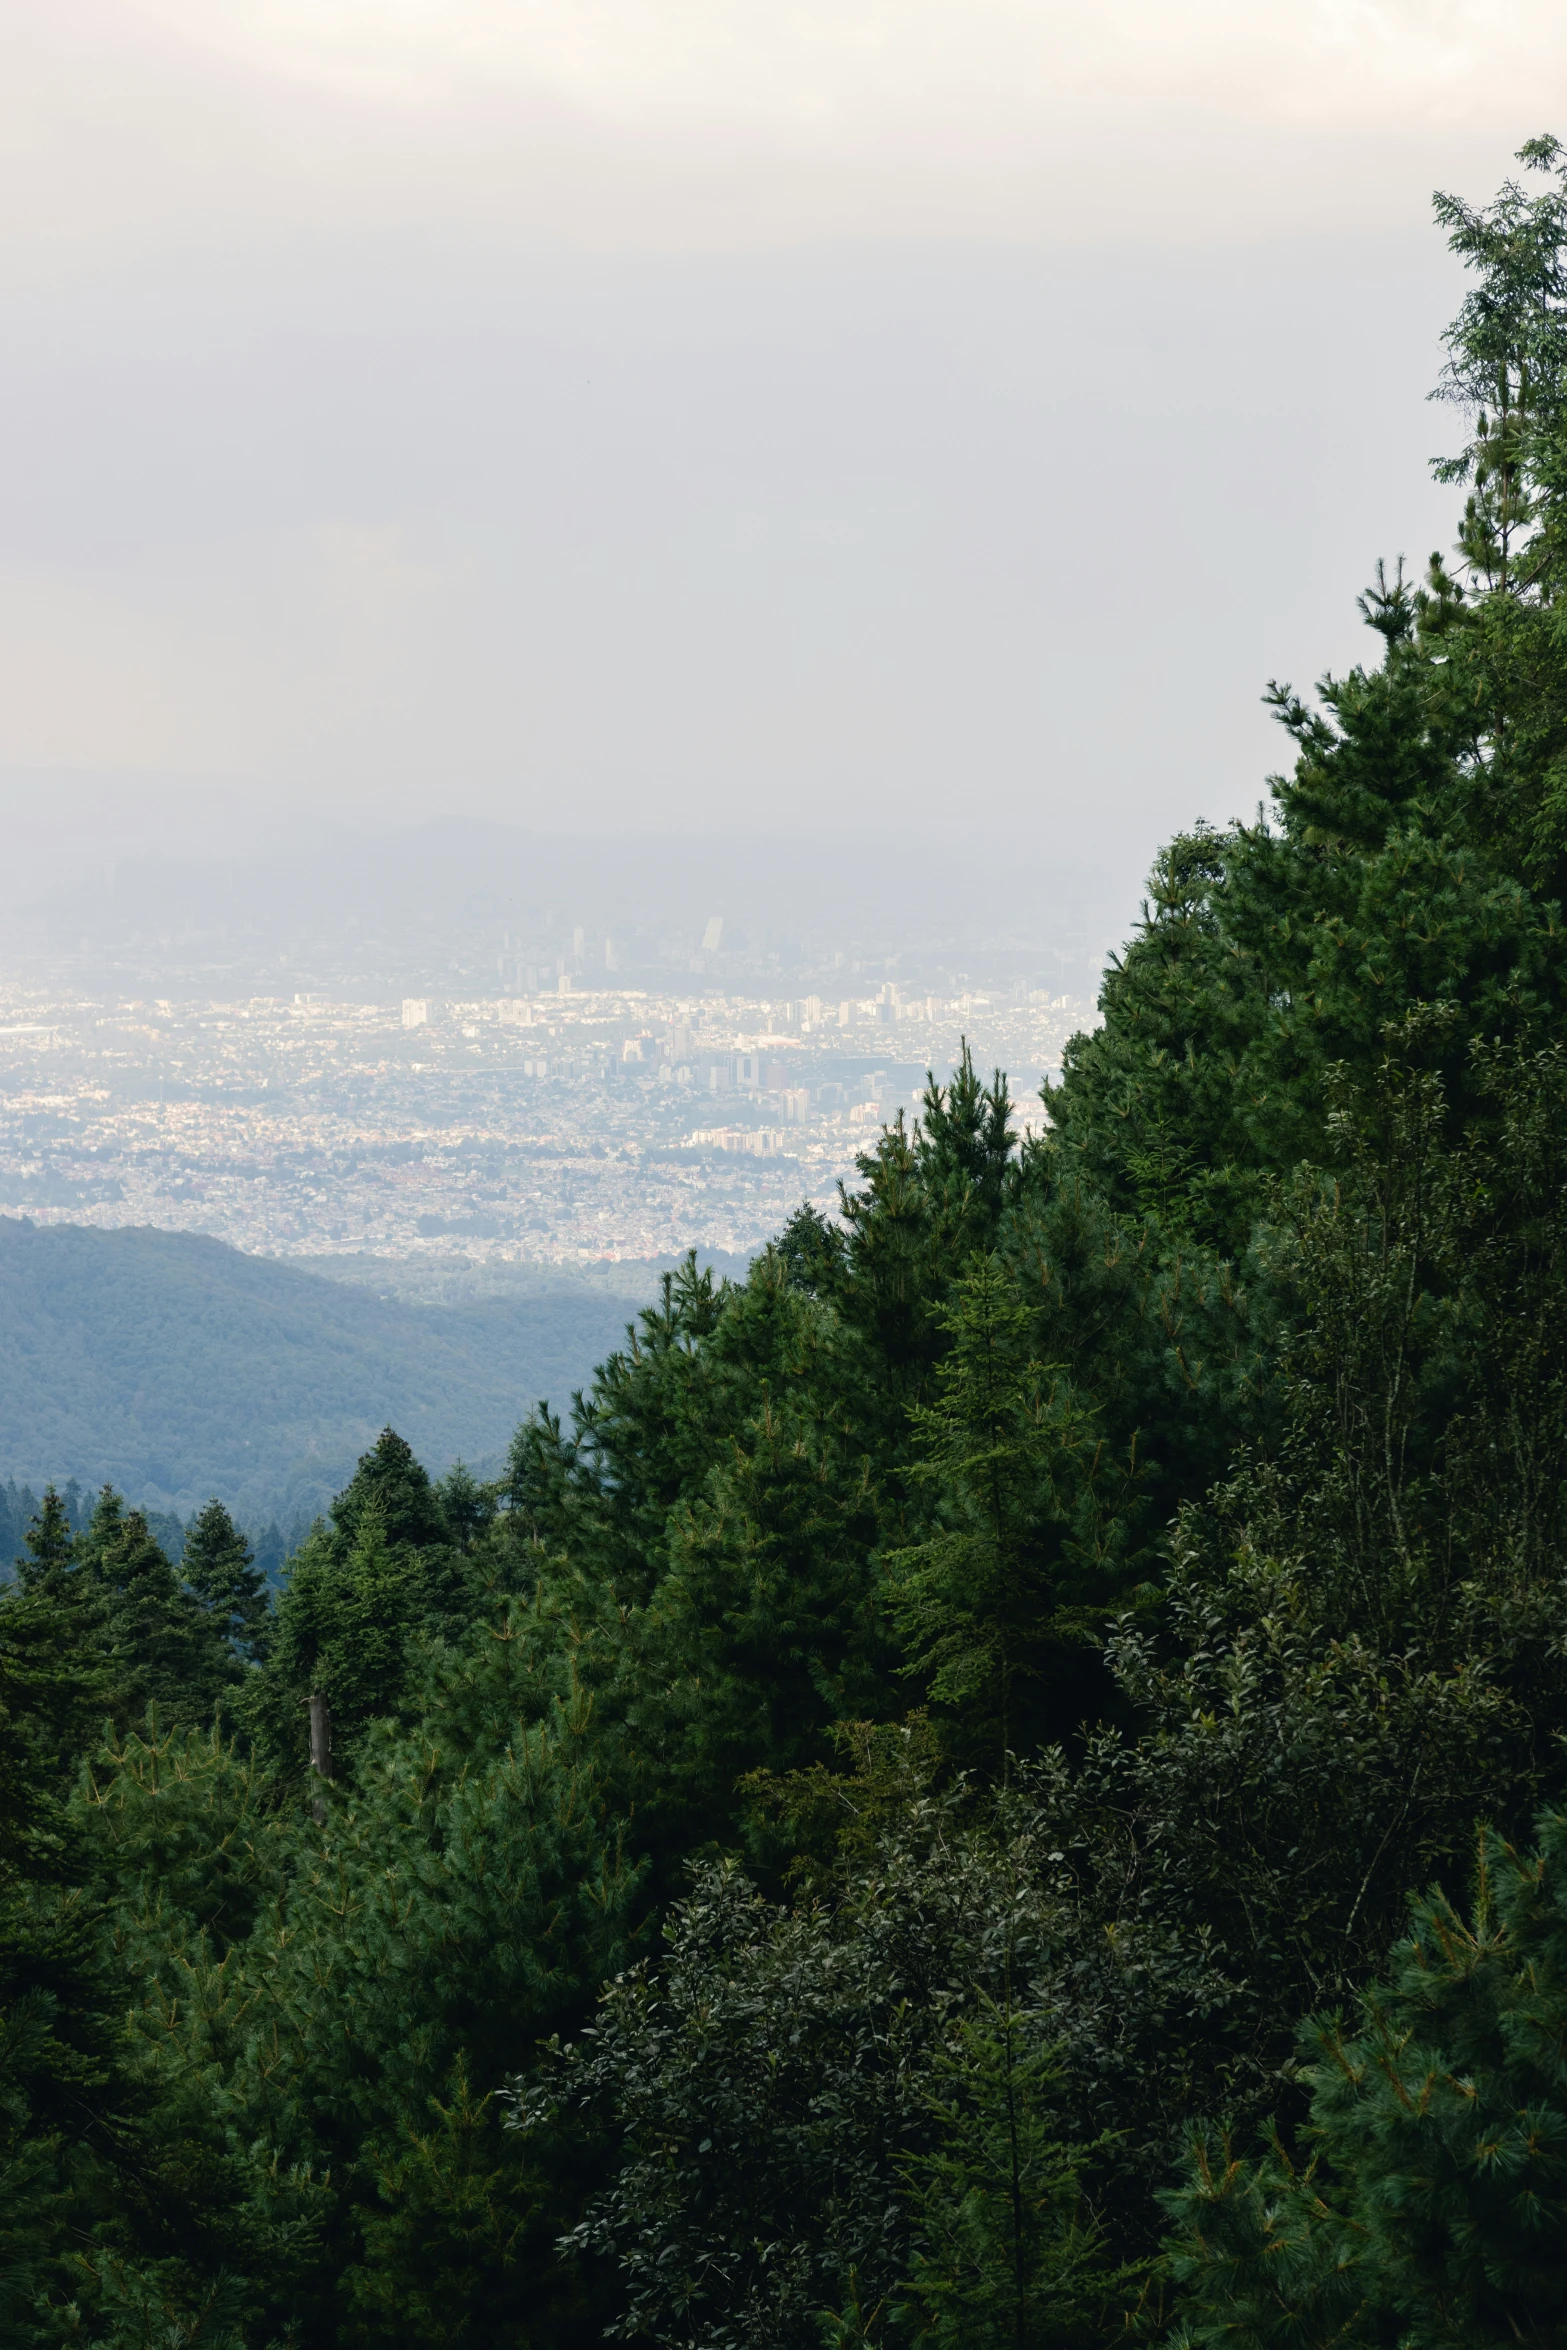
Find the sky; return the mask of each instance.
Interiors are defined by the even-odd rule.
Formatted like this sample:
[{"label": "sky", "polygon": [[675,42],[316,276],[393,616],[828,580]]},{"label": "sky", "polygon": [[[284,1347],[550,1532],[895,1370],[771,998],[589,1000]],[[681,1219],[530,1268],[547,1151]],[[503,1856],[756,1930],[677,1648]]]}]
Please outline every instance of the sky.
[{"label": "sky", "polygon": [[1376,560],[1451,542],[1454,499],[1428,476],[1458,421],[1426,401],[1460,282],[1429,221],[1433,186],[1488,196],[1524,137],[1567,125],[1567,10],[1521,0],[551,0],[0,0],[0,787],[79,826],[84,782],[151,810],[171,784],[292,823],[303,810],[387,825],[475,815],[566,832],[810,833],[852,841],[874,892],[879,836],[997,857],[1016,890],[1053,865],[1098,873],[1129,907],[1156,842],[1179,825],[1252,810],[1280,753],[1259,702],[1270,675],[1301,683],[1362,656],[1353,600]]}]

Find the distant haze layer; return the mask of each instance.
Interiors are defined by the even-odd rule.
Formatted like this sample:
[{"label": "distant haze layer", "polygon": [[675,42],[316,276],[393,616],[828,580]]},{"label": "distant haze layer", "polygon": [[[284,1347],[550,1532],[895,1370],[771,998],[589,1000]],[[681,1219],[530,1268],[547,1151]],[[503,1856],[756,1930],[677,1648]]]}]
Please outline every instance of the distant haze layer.
[{"label": "distant haze layer", "polygon": [[67,0],[44,12],[0,3],[0,284],[5,290],[0,422],[18,461],[0,486],[0,765],[36,796],[96,775],[137,811],[156,784],[222,788],[266,807],[401,824],[458,814],[546,832],[813,836],[825,874],[840,834],[979,843],[1001,868],[1042,855],[1089,873],[1124,924],[1155,843],[1179,824],[1251,810],[1278,755],[1257,699],[1272,674],[1302,682],[1359,654],[1353,599],[1375,560],[1450,542],[1456,503],[1426,473],[1456,421],[1424,406],[1459,280],[1427,222],[1433,182],[1490,193],[1565,56],[1559,14],[1540,5],[1153,9],[929,0],[737,13],[702,0],[397,7]]}]

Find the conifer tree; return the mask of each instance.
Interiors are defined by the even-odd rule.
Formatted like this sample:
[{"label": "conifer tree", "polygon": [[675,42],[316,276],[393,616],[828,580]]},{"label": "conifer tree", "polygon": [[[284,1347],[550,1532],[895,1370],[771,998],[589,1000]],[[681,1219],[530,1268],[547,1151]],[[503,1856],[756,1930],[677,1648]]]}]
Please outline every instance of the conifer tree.
[{"label": "conifer tree", "polygon": [[63,2282],[68,2256],[120,2202],[114,2172],[127,2151],[138,2102],[120,2026],[121,1991],[102,1960],[93,1910],[76,1889],[83,1861],[62,1801],[76,1752],[100,1711],[106,1691],[76,1636],[72,1616],[41,1590],[0,1596],[0,2140],[0,2329],[8,2341],[39,2341],[38,2304]]},{"label": "conifer tree", "polygon": [[370,1506],[378,1518],[381,1539],[393,1547],[421,1550],[443,1545],[449,1537],[436,1488],[404,1438],[388,1426],[358,1463],[353,1479],[331,1505],[329,1516],[342,1544],[354,1541],[361,1511]]},{"label": "conifer tree", "polygon": [[349,1760],[370,1721],[397,1711],[405,1691],[411,1642],[422,1613],[416,1554],[391,1546],[376,1495],[358,1497],[347,1542],[318,1525],[296,1555],[277,1613],[276,1631],[265,1666],[246,1702],[278,1757],[304,1757],[307,1707],[312,1696],[324,1699],[330,1714],[333,1763]]},{"label": "conifer tree", "polygon": [[647,1599],[667,1565],[671,1510],[694,1496],[755,1415],[764,1386],[780,1397],[808,1388],[832,1331],[825,1317],[793,1282],[779,1254],[768,1251],[743,1285],[720,1284],[691,1257],[663,1278],[659,1298],[627,1331],[627,1346],[610,1357],[573,1405],[574,1431],[565,1434],[559,1415],[540,1409],[520,1428],[511,1449],[507,1486],[512,1525],[525,1539],[543,1544],[615,1588],[627,1601]]},{"label": "conifer tree", "polygon": [[96,1574],[108,1550],[117,1539],[126,1515],[123,1497],[112,1484],[106,1483],[97,1492],[87,1523],[76,1536],[76,1556],[79,1564]]},{"label": "conifer tree", "polygon": [[1492,1832],[1482,1835],[1476,1897],[1468,1917],[1438,1892],[1417,1903],[1412,1930],[1350,2020],[1320,2020],[1301,2037],[1312,2108],[1306,2145],[1295,2155],[1277,2132],[1254,2161],[1213,2137],[1201,2144],[1184,2185],[1169,2196],[1186,2339],[1231,2350],[1285,2350],[1285,2345],[1401,2341],[1419,2346],[1553,2344],[1567,2323],[1567,2106],[1561,2056],[1567,2021],[1567,1816],[1554,1811],[1540,1820],[1537,1851],[1518,1851]]},{"label": "conifer tree", "polygon": [[56,1605],[70,1601],[75,1566],[72,1531],[64,1504],[52,1481],[46,1488],[43,1500],[23,1538],[27,1555],[17,1561],[19,1579],[26,1590]]},{"label": "conifer tree", "polygon": [[913,2338],[933,2350],[1059,2350],[1099,2338],[1107,2302],[1125,2282],[1115,2276],[1084,2190],[1085,2154],[1061,2135],[1057,2068],[1046,2035],[1047,2018],[1016,2005],[1009,1989],[960,2020],[933,2064],[924,2097],[936,2141],[930,2151],[909,2157],[905,2174],[914,2214],[914,2254],[896,2315]]},{"label": "conifer tree", "polygon": [[639,1629],[632,1668],[638,1684],[625,1699],[634,1734],[648,1749],[649,1783],[639,1802],[681,1822],[680,1843],[732,1829],[740,1808],[738,1784],[749,1772],[788,1770],[818,1759],[831,1724],[884,1710],[891,1652],[872,1565],[877,1526],[868,1478],[823,1432],[765,1395],[755,1423],[735,1439],[701,1494],[672,1514],[668,1566]]},{"label": "conifer tree", "polygon": [[257,1662],[265,1652],[269,1601],[264,1576],[254,1563],[250,1547],[221,1502],[214,1498],[198,1513],[187,1529],[182,1566],[183,1580],[245,1662]]},{"label": "conifer tree", "polygon": [[409,1661],[418,1636],[459,1638],[486,1600],[484,1568],[471,1557],[477,1533],[493,1514],[464,1475],[453,1487],[461,1523],[449,1525],[438,1490],[404,1439],[387,1428],[356,1468],[354,1477],[296,1550],[269,1626],[266,1660],[245,1693],[246,1714],[276,1759],[296,1766],[304,1757],[306,1709],[312,1695],[327,1701],[334,1758],[347,1760],[369,1720],[398,1711],[406,1692]]},{"label": "conifer tree", "polygon": [[1006,1204],[1015,1189],[1017,1136],[1011,1122],[1012,1106],[1006,1075],[995,1069],[988,1087],[980,1080],[966,1036],[961,1042],[959,1061],[947,1086],[939,1085],[930,1071],[921,1100],[915,1147],[921,1181],[942,1234],[938,1251],[961,1265],[973,1251],[993,1247]]},{"label": "conifer tree", "polygon": [[[582,2150],[548,2140],[542,2153],[503,2135],[496,2093],[507,2073],[532,2062],[538,2038],[580,2014],[598,1982],[622,1962],[639,1872],[607,1807],[591,1701],[545,1610],[509,1607],[462,1645],[431,1644],[405,1697],[406,1723],[384,1716],[367,1729],[322,1833],[301,1822],[299,1855],[270,1933],[253,1936],[236,1965],[270,2021],[266,2034],[248,2033],[238,2059],[234,2107],[249,2130],[264,2129],[281,2159],[328,2178],[334,2225],[318,2256],[324,2335],[381,2350],[444,2350],[472,2340],[523,2349],[595,2338],[581,2290],[555,2257],[581,2181]],[[361,1519],[362,1558],[370,1555],[375,1529]]]},{"label": "conifer tree", "polygon": [[1030,1316],[1001,1260],[993,1254],[976,1258],[939,1318],[952,1343],[936,1374],[937,1400],[912,1412],[920,1456],[912,1477],[931,1497],[931,1526],[923,1541],[888,1554],[890,1605],[908,1651],[907,1671],[923,1679],[933,1700],[963,1720],[965,1741],[989,1743],[991,1765],[1005,1769],[1008,1755],[1079,1712],[1097,1660],[1084,1636],[1094,1628],[1093,1610],[1114,1598],[1122,1557],[1104,1505],[1127,1521],[1136,1493],[1135,1466],[1107,1464],[1091,1417],[1058,1367],[1045,1367],[1029,1355]]},{"label": "conifer tree", "polygon": [[494,1520],[496,1505],[495,1488],[480,1483],[462,1460],[457,1460],[435,1487],[443,1527],[449,1538],[464,1550],[469,1550]]},{"label": "conifer tree", "polygon": [[140,1991],[136,1968],[107,1928],[96,1875],[92,1830],[66,1795],[82,1746],[100,1722],[108,1693],[102,1664],[82,1649],[73,1615],[37,1591],[0,1596],[0,2178],[0,2336],[20,2350],[54,2350],[62,2342],[208,2341],[238,2350],[242,2299],[232,2270],[244,2256],[245,2224],[235,2225],[230,2152],[196,2123],[188,2062],[175,2089],[150,2073],[125,2024]]},{"label": "conifer tree", "polygon": [[149,1705],[156,1705],[165,1719],[205,1719],[240,1676],[225,1630],[183,1584],[137,1510],[127,1512],[116,1489],[103,1487],[88,1528],[75,1542],[84,1605],[90,1609],[94,1636],[103,1643],[116,1689],[115,1716],[122,1724],[139,1720]]}]

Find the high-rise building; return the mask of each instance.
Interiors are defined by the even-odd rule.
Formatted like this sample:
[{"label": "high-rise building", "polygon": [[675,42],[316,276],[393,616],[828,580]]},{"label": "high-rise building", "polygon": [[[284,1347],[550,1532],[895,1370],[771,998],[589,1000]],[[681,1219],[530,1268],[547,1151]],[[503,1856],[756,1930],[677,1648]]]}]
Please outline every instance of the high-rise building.
[{"label": "high-rise building", "polygon": [[415,999],[409,998],[402,1001],[402,1024],[405,1030],[413,1030],[428,1024],[429,1016],[429,1005],[427,999]]}]

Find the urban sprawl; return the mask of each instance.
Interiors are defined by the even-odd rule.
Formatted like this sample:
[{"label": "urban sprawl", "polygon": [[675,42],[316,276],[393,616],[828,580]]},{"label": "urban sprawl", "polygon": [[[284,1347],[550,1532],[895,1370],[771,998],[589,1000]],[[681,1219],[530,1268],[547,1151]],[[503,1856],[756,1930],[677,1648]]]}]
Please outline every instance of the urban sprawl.
[{"label": "urban sprawl", "polygon": [[1010,1071],[1023,1122],[1038,1122],[1037,1089],[1071,1034],[1095,1019],[1090,1003],[1037,990],[904,998],[890,981],[868,998],[766,1000],[709,992],[678,996],[579,987],[563,972],[554,990],[460,1003],[417,996],[378,1006],[300,994],[290,1000],[93,1002],[9,989],[0,1001],[0,1211],[42,1223],[149,1224],[208,1233],[251,1252],[282,1256],[556,1265],[665,1259],[691,1246],[738,1254],[755,1248],[804,1197],[826,1208],[882,1123],[915,1106],[928,1069],[945,1076],[967,1038],[979,1064]]}]

